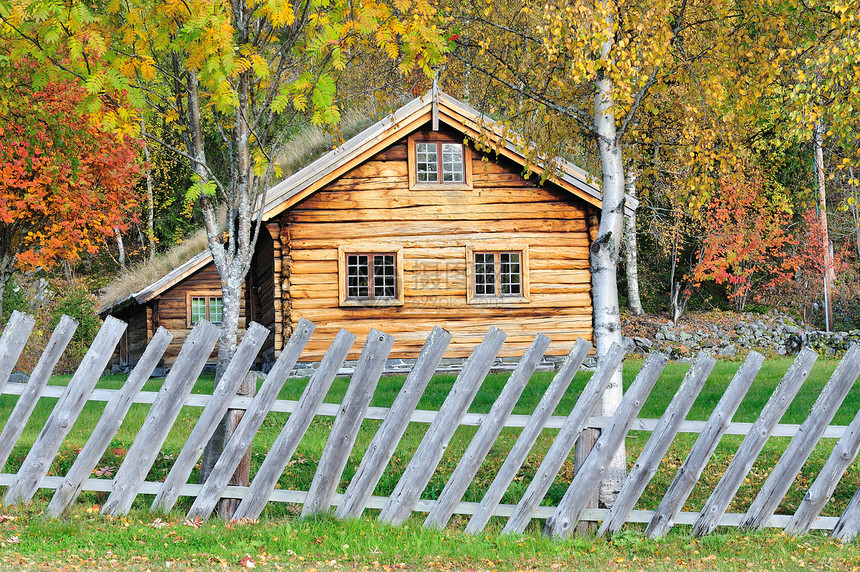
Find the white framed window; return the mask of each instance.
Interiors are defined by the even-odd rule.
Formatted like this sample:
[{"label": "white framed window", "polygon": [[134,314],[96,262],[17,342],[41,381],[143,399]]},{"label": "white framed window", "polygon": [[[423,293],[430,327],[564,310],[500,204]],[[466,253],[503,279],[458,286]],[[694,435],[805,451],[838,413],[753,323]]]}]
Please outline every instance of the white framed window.
[{"label": "white framed window", "polygon": [[470,245],[466,247],[467,289],[468,304],[517,304],[529,302],[528,257],[528,245],[507,245],[487,244],[485,245]]},{"label": "white framed window", "polygon": [[434,189],[467,190],[472,189],[471,156],[468,148],[463,142],[433,131],[432,133],[418,133],[408,138],[409,182],[410,190],[430,190]]},{"label": "white framed window", "polygon": [[204,319],[214,324],[221,324],[223,317],[223,298],[220,293],[208,292],[192,292],[187,294],[187,319],[189,326],[194,325],[202,319]]},{"label": "white framed window", "polygon": [[341,306],[390,306],[403,304],[403,268],[401,247],[390,248],[381,245],[367,248],[357,247],[338,247],[338,264],[339,302]]}]

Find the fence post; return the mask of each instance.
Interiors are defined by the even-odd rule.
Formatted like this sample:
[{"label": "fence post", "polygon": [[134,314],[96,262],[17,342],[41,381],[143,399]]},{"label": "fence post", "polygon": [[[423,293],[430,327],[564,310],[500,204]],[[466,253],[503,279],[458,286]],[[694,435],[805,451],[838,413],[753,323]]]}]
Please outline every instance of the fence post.
[{"label": "fence post", "polygon": [[476,509],[465,529],[465,533],[474,534],[483,530],[537,439],[547,421],[554,411],[591,348],[591,344],[582,338],[578,338],[529,419],[492,483]]},{"label": "fence post", "polygon": [[569,454],[577,438],[585,427],[592,411],[604,392],[606,387],[616,371],[624,356],[624,350],[617,344],[613,344],[598,366],[554,440],[525,493],[503,529],[504,534],[519,534],[523,532],[549,489],[558,472]]},{"label": "fence post", "polygon": [[0,339],[0,395],[8,380],[33,329],[35,322],[33,317],[15,310],[8,321]]},{"label": "fence post", "polygon": [[806,367],[791,367],[779,384],[764,407],[760,415],[736,452],[729,466],[705,504],[693,526],[692,533],[695,537],[711,533],[715,528],[750,469],[773,429],[787,409],[809,374],[814,360],[810,359]]},{"label": "fence post", "polygon": [[57,489],[47,509],[48,516],[55,518],[60,516],[76,499],[85,480],[90,477],[113,437],[119,429],[135,397],[154,370],[173,337],[165,328],[159,327],[140,359],[121,388],[107,404],[98,423],[67,474]]},{"label": "fence post", "polygon": [[[683,506],[729,425],[734,414],[755,378],[764,360],[761,354],[751,351],[744,362],[738,370],[712,413],[703,429],[663,497],[645,531],[645,536],[654,539],[664,536],[674,524],[674,519]],[[795,361],[795,365],[804,361],[799,357]]]},{"label": "fence post", "polygon": [[597,535],[602,537],[606,532],[615,533],[619,531],[650,481],[656,473],[663,456],[668,449],[716,363],[715,359],[704,352],[700,352],[694,365],[690,368],[677,392],[657,424],[651,436],[627,476],[613,506],[602,523]]},{"label": "fence post", "polygon": [[256,322],[251,322],[244,335],[241,342],[218,383],[214,388],[213,393],[171,468],[152,504],[152,510],[165,511],[175,503],[180,488],[185,485],[195,465],[199,459],[211,437],[223,420],[230,403],[244,380],[260,349],[269,334],[269,330]]},{"label": "fence post", "polygon": [[373,438],[344,494],[340,504],[335,511],[335,516],[341,519],[357,517],[362,513],[371,495],[393,454],[409,423],[409,416],[415,409],[429,381],[442,358],[451,338],[451,334],[437,325],[428,337],[413,367],[385,418]]},{"label": "fence post", "polygon": [[805,462],[818,442],[860,373],[860,346],[852,345],[839,364],[828,382],[822,390],[798,432],[784,452],[748,510],[740,526],[746,528],[759,530],[763,528],[782,500]]},{"label": "fence post", "polygon": [[611,420],[578,472],[576,473],[554,513],[545,524],[544,535],[555,539],[568,537],[599,486],[607,467],[618,449],[668,360],[668,355],[652,352],[646,360],[632,384],[623,397]]},{"label": "fence post", "polygon": [[126,328],[126,323],[109,316],[103,324],[68,385],[65,391],[57,403],[21,467],[15,481],[7,490],[3,500],[4,506],[29,502],[47,472],[65,437],[72,428],[85,405],[105,367],[112,356],[114,349]]},{"label": "fence post", "polygon": [[[306,319],[301,318],[259,391],[234,432],[226,443],[225,448],[199,492],[192,506],[193,516],[208,518],[252,442],[277,396],[315,329],[315,325]],[[305,394],[309,393],[306,387]]]},{"label": "fence post", "polygon": [[325,512],[329,509],[339,481],[355,442],[359,430],[394,343],[393,337],[371,328],[367,337],[353,376],[336,417],[304,503],[301,515],[303,519],[313,514]]},{"label": "fence post", "polygon": [[[70,341],[78,325],[77,321],[63,314],[38,362],[31,374],[24,391],[19,398],[0,435],[0,470],[5,465],[13,448],[24,429],[28,420],[36,405],[42,391],[47,384],[54,367]],[[1,382],[5,384],[8,376]]]},{"label": "fence post", "polygon": [[[261,466],[256,476],[234,514],[234,519],[257,519],[267,503],[269,496],[314,417],[315,412],[324,399],[339,369],[355,340],[355,335],[341,329],[305,389],[294,412],[290,416]],[[207,518],[211,512],[207,500],[205,505],[199,495],[189,512],[189,518]]]},{"label": "fence post", "polygon": [[194,328],[187,338],[176,361],[170,370],[144,422],[114,478],[111,493],[101,509],[101,514],[117,516],[128,512],[146,476],[160,451],[163,444],[194,384],[197,380],[218,339],[219,329],[205,320],[201,320]]},{"label": "fence post", "polygon": [[[242,486],[246,487],[250,485],[251,449],[249,446],[245,451],[227,485]],[[226,415],[226,428],[225,439],[229,440],[236,431],[245,413],[244,409],[229,409]],[[247,373],[237,392],[237,396],[248,397],[254,397],[258,378],[259,372],[253,371]],[[220,518],[231,520],[239,503],[239,499],[233,498],[222,498],[218,505],[218,513]]]},{"label": "fence post", "polygon": [[505,333],[495,327],[491,326],[481,342],[473,351],[416,451],[379,515],[379,521],[397,525],[403,523],[410,515],[421,494],[429,481],[460,421],[475,397],[506,337]]}]

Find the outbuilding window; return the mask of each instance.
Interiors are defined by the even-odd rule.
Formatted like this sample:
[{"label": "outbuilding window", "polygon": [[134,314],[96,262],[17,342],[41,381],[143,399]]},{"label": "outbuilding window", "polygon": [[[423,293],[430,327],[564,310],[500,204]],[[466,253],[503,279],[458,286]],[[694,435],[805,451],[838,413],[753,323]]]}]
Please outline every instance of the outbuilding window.
[{"label": "outbuilding window", "polygon": [[189,293],[187,303],[187,315],[189,325],[194,325],[203,318],[214,324],[221,324],[223,315],[223,298],[220,294],[216,295],[210,295],[207,293]]}]

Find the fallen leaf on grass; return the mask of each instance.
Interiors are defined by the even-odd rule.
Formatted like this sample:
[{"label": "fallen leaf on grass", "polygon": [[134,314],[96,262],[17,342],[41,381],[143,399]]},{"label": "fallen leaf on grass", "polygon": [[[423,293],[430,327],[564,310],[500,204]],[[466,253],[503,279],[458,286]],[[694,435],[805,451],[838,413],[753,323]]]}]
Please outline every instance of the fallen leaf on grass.
[{"label": "fallen leaf on grass", "polygon": [[239,565],[245,568],[255,568],[256,566],[254,562],[251,558],[246,556],[239,561]]},{"label": "fallen leaf on grass", "polygon": [[186,519],[183,524],[190,527],[196,528],[200,528],[204,522],[203,519],[198,516],[191,519]]},{"label": "fallen leaf on grass", "polygon": [[19,538],[16,534],[16,536],[12,536],[7,539],[6,540],[7,544],[16,544],[20,542]]},{"label": "fallen leaf on grass", "polygon": [[171,524],[168,522],[163,521],[161,518],[158,518],[149,525],[152,527],[158,529],[170,526]]},{"label": "fallen leaf on grass", "polygon": [[100,477],[111,477],[115,472],[117,467],[111,466],[105,466],[107,467],[98,468],[92,472],[94,475]]},{"label": "fallen leaf on grass", "polygon": [[15,521],[19,518],[17,516],[2,514],[0,514],[0,523],[2,523],[8,521]]}]

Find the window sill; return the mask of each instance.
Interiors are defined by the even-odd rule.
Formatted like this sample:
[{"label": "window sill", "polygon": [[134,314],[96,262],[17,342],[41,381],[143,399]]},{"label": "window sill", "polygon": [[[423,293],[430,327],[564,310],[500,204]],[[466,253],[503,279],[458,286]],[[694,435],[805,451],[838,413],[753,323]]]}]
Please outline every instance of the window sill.
[{"label": "window sill", "polygon": [[340,304],[341,307],[388,307],[403,306],[404,304],[403,300],[393,299],[345,299]]},{"label": "window sill", "polygon": [[410,191],[431,191],[435,190],[454,191],[464,191],[473,190],[472,186],[466,183],[417,183],[410,186]]},{"label": "window sill", "polygon": [[467,300],[467,304],[475,306],[497,307],[516,306],[530,303],[528,298],[520,296],[472,296]]}]

